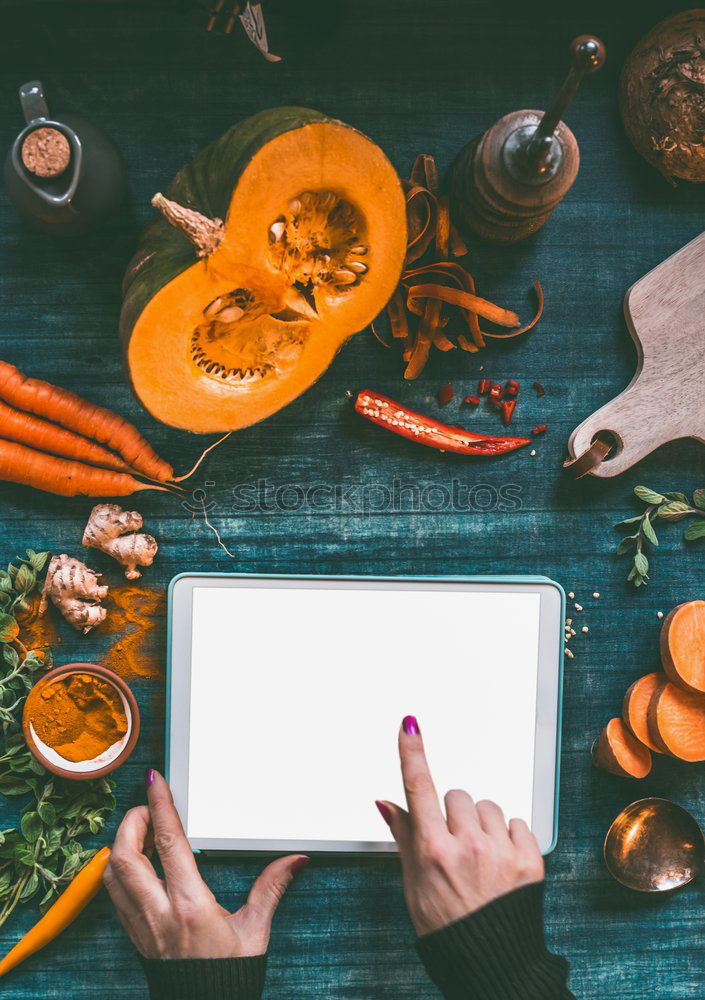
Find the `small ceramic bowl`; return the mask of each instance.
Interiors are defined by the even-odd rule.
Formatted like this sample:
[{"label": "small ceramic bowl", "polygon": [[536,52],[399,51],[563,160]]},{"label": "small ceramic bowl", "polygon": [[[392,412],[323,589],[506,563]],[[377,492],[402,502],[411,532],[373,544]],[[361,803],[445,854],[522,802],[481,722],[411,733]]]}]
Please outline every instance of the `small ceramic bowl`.
[{"label": "small ceramic bowl", "polygon": [[[139,711],[136,699],[127,684],[114,672],[102,666],[88,663],[73,663],[57,667],[44,674],[35,684],[26,701],[23,716],[23,732],[28,748],[43,767],[52,773],[61,777],[76,780],[93,780],[108,774],[123,764],[131,754],[138,740],[140,727]],[[93,760],[89,761],[72,762],[64,759],[52,748],[43,743],[36,734],[31,723],[31,708],[34,699],[46,685],[66,675],[76,673],[94,675],[111,684],[119,692],[127,718],[127,732],[122,738]]]}]

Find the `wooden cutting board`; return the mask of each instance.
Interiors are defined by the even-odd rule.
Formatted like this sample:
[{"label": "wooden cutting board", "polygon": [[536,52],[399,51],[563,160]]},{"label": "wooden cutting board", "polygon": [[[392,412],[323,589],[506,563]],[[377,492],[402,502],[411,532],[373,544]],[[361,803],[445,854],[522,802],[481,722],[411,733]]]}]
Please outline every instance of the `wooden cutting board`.
[{"label": "wooden cutting board", "polygon": [[[624,302],[625,317],[638,352],[637,370],[631,382],[623,392],[596,411],[574,430],[568,442],[569,462],[576,474],[589,473],[600,478],[613,477],[629,469],[660,445],[679,438],[690,437],[705,443],[705,237],[703,233],[636,282],[627,292]],[[610,453],[602,459],[599,446],[600,439],[613,442]],[[591,457],[583,460],[583,466],[595,463],[591,469],[580,469],[579,462],[593,447]]]}]

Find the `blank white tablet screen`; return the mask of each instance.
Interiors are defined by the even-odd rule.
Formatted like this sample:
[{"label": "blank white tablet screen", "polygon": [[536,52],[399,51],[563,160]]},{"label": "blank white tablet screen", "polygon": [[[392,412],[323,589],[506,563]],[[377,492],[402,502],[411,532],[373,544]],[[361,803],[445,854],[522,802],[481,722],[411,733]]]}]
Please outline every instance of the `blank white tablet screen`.
[{"label": "blank white tablet screen", "polygon": [[477,799],[492,798],[507,814],[531,822],[538,662],[540,597],[538,593],[356,588],[342,586],[335,589],[285,588],[193,588],[193,605],[187,832],[191,838],[387,841],[390,836],[374,805],[375,798],[404,802],[395,737],[403,715],[417,715],[439,795],[451,788],[465,788]]}]

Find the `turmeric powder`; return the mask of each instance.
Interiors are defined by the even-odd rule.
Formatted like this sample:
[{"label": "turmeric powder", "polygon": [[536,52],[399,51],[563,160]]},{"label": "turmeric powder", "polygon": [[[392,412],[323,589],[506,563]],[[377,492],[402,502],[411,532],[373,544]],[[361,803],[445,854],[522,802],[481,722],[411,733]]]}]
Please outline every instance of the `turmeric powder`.
[{"label": "turmeric powder", "polygon": [[38,738],[63,758],[74,763],[93,760],[126,735],[128,727],[126,714],[120,694],[113,685],[97,676],[83,673],[65,675],[31,693],[27,705],[28,718]]}]

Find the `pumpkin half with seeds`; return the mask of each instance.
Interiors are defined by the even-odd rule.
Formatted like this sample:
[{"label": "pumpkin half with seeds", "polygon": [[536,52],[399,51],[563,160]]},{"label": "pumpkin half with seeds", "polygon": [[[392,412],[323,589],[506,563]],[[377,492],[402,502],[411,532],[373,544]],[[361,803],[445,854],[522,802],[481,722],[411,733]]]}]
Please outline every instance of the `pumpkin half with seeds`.
[{"label": "pumpkin half with seeds", "polygon": [[383,308],[397,287],[406,251],[406,204],[398,176],[383,152],[360,132],[309,109],[283,108],[266,111],[235,126],[180,171],[167,193],[152,200],[161,213],[147,230],[126,275],[121,323],[130,380],[143,405],[163,423],[198,433],[238,429],[264,419],[298,397],[326,370],[340,346],[353,334],[365,328]]}]

